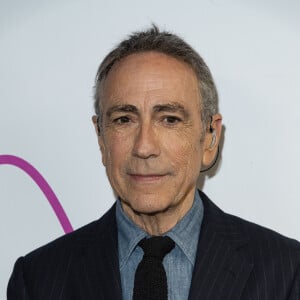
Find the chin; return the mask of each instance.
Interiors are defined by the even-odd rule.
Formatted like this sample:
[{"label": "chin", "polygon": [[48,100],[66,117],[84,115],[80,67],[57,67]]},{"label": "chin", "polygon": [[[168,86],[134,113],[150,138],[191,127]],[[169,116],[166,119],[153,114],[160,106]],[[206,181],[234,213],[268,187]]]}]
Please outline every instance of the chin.
[{"label": "chin", "polygon": [[124,201],[126,206],[127,206],[136,213],[139,214],[144,214],[153,215],[167,211],[170,207],[169,203],[168,202],[164,202],[160,197],[159,201],[156,196],[153,200],[153,197],[146,197],[144,196],[142,201],[141,198],[135,199],[129,199],[126,201]]}]

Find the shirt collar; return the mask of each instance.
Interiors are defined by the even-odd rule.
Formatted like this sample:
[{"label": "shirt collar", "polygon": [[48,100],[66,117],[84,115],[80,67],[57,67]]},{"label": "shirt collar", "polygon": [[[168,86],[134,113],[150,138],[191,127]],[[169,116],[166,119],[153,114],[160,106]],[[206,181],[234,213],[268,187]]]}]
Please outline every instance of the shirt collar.
[{"label": "shirt collar", "polygon": [[196,256],[197,248],[199,237],[201,224],[202,222],[204,209],[202,201],[199,194],[197,190],[196,190],[193,204],[191,208],[183,218],[169,231],[164,235],[166,235],[173,239],[176,244],[183,252],[187,257],[194,267],[194,265]]},{"label": "shirt collar", "polygon": [[119,198],[116,204],[116,216],[118,232],[118,243],[119,259],[120,269],[122,269],[137,245],[141,239],[147,236],[147,233],[137,226],[133,222],[124,212],[121,205]]},{"label": "shirt collar", "polygon": [[[188,212],[171,230],[164,234],[165,235],[173,239],[175,243],[183,252],[192,264],[194,265],[202,220],[204,210],[202,201],[197,190],[196,190],[192,207]],[[118,245],[120,269],[124,266],[137,245],[142,238],[149,236],[146,232],[136,225],[133,222],[124,212],[122,208],[119,200],[117,200],[116,211],[116,216],[118,231]]]}]

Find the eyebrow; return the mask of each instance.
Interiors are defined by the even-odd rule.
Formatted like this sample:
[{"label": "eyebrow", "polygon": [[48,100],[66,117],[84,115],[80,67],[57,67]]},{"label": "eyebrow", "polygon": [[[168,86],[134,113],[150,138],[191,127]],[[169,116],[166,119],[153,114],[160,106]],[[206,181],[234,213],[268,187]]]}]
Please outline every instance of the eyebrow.
[{"label": "eyebrow", "polygon": [[180,104],[176,102],[173,103],[161,104],[159,104],[154,106],[153,111],[156,112],[181,112],[186,114],[187,113],[183,105]]},{"label": "eyebrow", "polygon": [[[172,102],[170,103],[162,104],[158,104],[153,107],[153,113],[166,112],[174,113],[178,112],[182,113],[184,116],[188,116],[188,112],[187,112],[182,104],[176,102]],[[114,113],[119,112],[128,112],[136,114],[139,114],[138,108],[136,106],[128,104],[122,104],[118,105],[115,105],[109,108],[106,113],[106,116],[109,117]]]},{"label": "eyebrow", "polygon": [[129,112],[133,113],[138,114],[138,110],[136,106],[127,104],[123,104],[125,105],[116,105],[109,108],[106,113],[106,114],[109,118],[113,113],[118,112]]},{"label": "eyebrow", "polygon": [[189,113],[182,104],[181,104],[177,102],[173,102],[169,103],[156,105],[154,106],[153,111],[157,113],[161,112],[174,113],[180,113],[185,117],[183,118],[187,118],[189,117]]}]

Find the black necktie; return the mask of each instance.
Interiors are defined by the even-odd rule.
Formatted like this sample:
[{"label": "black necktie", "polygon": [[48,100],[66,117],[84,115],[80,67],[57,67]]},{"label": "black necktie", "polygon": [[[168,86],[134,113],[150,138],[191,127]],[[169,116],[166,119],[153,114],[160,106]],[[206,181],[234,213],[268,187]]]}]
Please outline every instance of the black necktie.
[{"label": "black necktie", "polygon": [[165,270],[162,263],[165,256],[168,253],[174,248],[175,244],[173,240],[168,237],[156,236],[148,239],[144,238],[139,242],[139,246],[143,249],[144,255],[136,270],[135,277],[133,295],[133,300],[167,300],[168,296],[167,279]]}]

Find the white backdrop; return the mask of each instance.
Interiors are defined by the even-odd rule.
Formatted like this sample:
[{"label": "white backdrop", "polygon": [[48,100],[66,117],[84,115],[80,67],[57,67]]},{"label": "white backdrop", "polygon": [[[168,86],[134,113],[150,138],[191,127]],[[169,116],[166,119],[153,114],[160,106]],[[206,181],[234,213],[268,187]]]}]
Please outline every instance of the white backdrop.
[{"label": "white backdrop", "polygon": [[[300,239],[299,198],[298,194],[300,161],[299,123],[300,111],[300,18],[300,2],[296,0],[240,0],[150,1],[58,0],[54,1],[26,0],[0,0],[0,154],[9,154],[21,157],[29,162],[41,172],[52,187],[64,208],[75,229],[101,216],[112,204],[114,200],[101,163],[96,137],[91,123],[93,82],[97,68],[102,58],[119,40],[132,31],[147,27],[153,22],[161,27],[175,32],[187,40],[205,59],[213,74],[220,94],[220,110],[224,116],[225,138],[221,162],[216,175],[205,180],[204,190],[223,210],[274,229],[295,239]],[[5,289],[13,264],[18,257],[64,233],[48,202],[36,185],[24,172],[10,165],[0,165],[0,299],[5,299]]]}]

